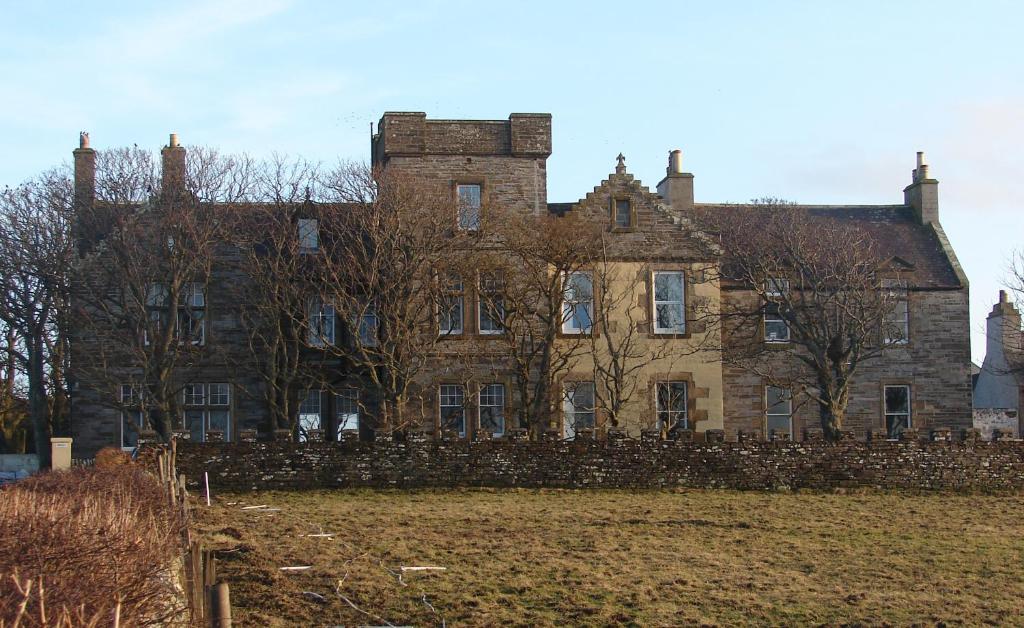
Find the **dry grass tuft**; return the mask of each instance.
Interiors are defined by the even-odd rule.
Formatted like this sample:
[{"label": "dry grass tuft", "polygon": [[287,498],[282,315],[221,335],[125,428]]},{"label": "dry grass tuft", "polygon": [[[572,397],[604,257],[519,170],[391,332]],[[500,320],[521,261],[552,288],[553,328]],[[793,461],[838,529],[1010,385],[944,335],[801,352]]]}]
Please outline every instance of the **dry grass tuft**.
[{"label": "dry grass tuft", "polygon": [[182,616],[170,574],[174,558],[179,552],[183,522],[178,511],[171,508],[157,481],[136,465],[116,465],[111,468],[86,468],[44,474],[0,489],[0,599],[13,602],[0,605],[0,626],[111,625],[116,612],[122,625],[157,625]]},{"label": "dry grass tuft", "polygon": [[113,468],[119,466],[126,465],[131,463],[131,458],[128,453],[118,448],[107,447],[98,451],[95,457],[95,461],[94,466],[101,468]]}]

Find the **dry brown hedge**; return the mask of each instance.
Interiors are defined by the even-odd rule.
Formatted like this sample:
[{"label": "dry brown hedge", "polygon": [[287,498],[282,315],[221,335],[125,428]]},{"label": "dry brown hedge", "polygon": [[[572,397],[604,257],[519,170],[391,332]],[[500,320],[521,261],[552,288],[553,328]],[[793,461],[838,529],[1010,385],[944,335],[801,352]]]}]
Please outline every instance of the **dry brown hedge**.
[{"label": "dry brown hedge", "polygon": [[[101,625],[110,625],[116,611],[122,626],[176,623],[184,614],[172,580],[173,562],[180,552],[184,522],[179,511],[171,507],[158,481],[137,465],[119,465],[108,468],[86,468],[46,473],[0,489],[0,602],[0,627],[12,625],[21,613],[21,626],[60,625],[87,625],[95,619]],[[42,585],[44,606],[40,608],[40,581]],[[19,611],[22,601],[28,599],[25,611]]]}]

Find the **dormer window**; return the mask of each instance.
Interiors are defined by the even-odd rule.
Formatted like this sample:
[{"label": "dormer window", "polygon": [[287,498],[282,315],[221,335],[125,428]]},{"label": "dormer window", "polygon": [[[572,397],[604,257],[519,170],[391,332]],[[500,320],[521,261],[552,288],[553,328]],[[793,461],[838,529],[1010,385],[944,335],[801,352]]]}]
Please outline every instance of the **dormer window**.
[{"label": "dormer window", "polygon": [[305,218],[299,218],[297,226],[300,250],[304,252],[316,251],[319,245],[318,228],[318,223],[317,219]]},{"label": "dormer window", "polygon": [[632,207],[631,201],[627,199],[613,199],[614,226],[617,228],[629,228],[633,226]]},{"label": "dormer window", "polygon": [[457,196],[458,226],[459,230],[472,231],[476,231],[480,229],[481,219],[481,185],[477,184],[458,184],[456,187]]}]

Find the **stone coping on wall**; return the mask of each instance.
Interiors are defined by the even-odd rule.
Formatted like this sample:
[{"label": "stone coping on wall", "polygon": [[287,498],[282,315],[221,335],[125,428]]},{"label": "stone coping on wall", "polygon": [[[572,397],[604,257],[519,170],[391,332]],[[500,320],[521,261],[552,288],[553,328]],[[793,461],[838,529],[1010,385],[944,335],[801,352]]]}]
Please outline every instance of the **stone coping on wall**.
[{"label": "stone coping on wall", "polygon": [[1000,492],[1024,490],[1024,442],[1017,440],[986,441],[953,439],[941,431],[934,440],[843,440],[838,442],[741,439],[736,442],[696,442],[685,439],[628,438],[524,441],[520,440],[438,440],[313,442],[179,443],[178,468],[194,489],[199,487],[206,472],[212,488],[219,490],[292,490],[338,488],[448,488],[471,487],[573,488],[722,488],[746,490],[864,488]]}]

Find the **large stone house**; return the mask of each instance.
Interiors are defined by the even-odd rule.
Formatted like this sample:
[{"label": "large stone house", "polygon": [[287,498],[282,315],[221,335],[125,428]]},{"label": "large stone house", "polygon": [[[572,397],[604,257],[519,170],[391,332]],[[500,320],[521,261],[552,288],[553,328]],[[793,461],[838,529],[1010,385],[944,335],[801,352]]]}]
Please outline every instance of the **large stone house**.
[{"label": "large stone house", "polygon": [[[421,113],[385,113],[372,140],[372,166],[442,185],[460,203],[472,206],[471,223],[457,226],[486,231],[493,216],[581,215],[607,232],[608,262],[615,270],[599,295],[589,270],[570,280],[575,294],[561,331],[567,343],[587,334],[594,313],[612,294],[629,293],[609,311],[610,329],[635,333],[636,354],[653,356],[633,371],[634,389],[617,413],[617,427],[635,435],[645,428],[686,428],[698,436],[709,430],[722,430],[731,438],[741,431],[799,437],[803,429],[818,425],[813,407],[795,408],[756,375],[725,365],[720,327],[701,320],[697,308],[713,311],[717,303],[743,297],[743,286],[721,285],[708,270],[719,267],[710,238],[692,225],[691,213],[738,207],[694,202],[694,175],[683,172],[680,152],[672,151],[665,177],[653,191],[628,172],[621,154],[615,169],[575,202],[551,203],[547,197],[547,159],[551,152],[551,115],[514,113],[506,120],[434,120]],[[939,224],[937,186],[920,160],[901,204],[878,206],[800,206],[807,220],[855,224],[876,239],[889,262],[900,266],[905,293],[898,320],[905,333],[898,345],[861,369],[851,394],[846,428],[860,433],[881,428],[970,427],[971,407],[968,282]],[[421,429],[435,434],[452,427],[460,437],[501,436],[512,432],[517,398],[508,376],[461,378],[443,368],[444,356],[438,356],[438,367],[421,381]],[[234,440],[250,430],[268,431],[258,383],[242,366],[206,363],[200,350],[193,362],[180,413],[171,421],[197,438],[213,437]],[[125,410],[135,391],[95,383],[80,369],[75,383],[72,422],[77,448],[90,452],[110,445],[131,446],[144,416]],[[603,392],[593,373],[609,349],[595,342],[558,377],[562,402],[548,427],[569,439],[584,429],[603,433],[611,424],[597,399]],[[372,405],[359,390],[302,390],[297,419],[304,433],[339,438],[342,430],[355,430],[365,439],[373,435]],[[194,299],[204,309],[202,346],[244,342],[237,304],[216,303],[218,290],[201,290]],[[458,304],[459,337],[483,339],[500,332],[488,317],[478,278],[464,278]],[[95,154],[86,145],[74,152],[78,204],[91,202]],[[165,177],[185,167],[182,147],[164,148]],[[89,361],[101,339],[80,337],[72,361]],[[299,218],[297,228],[308,231],[315,223]],[[210,282],[226,281],[212,269]],[[467,219],[460,211],[453,224]],[[345,369],[341,362],[323,367]]]}]

